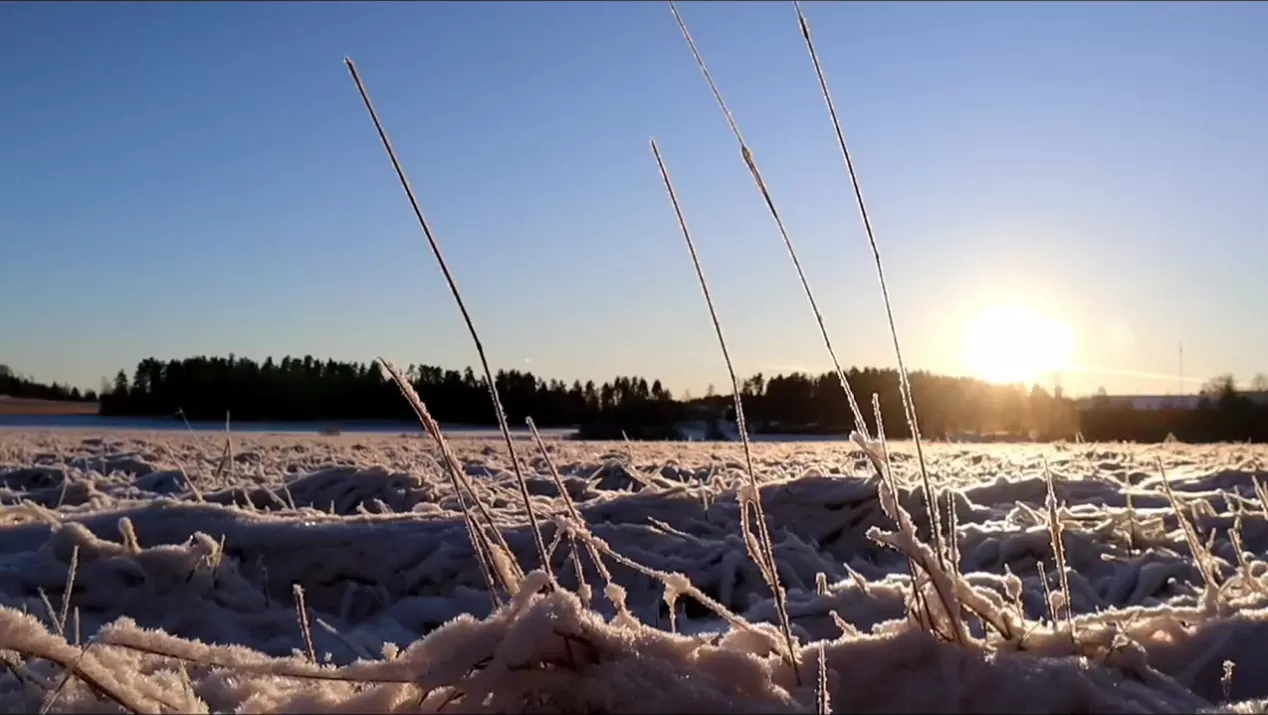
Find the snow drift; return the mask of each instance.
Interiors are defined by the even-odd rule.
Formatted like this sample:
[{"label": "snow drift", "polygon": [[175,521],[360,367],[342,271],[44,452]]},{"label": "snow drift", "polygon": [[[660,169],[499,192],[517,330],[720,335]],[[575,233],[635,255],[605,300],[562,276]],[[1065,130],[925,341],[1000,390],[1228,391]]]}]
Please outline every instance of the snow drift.
[{"label": "snow drift", "polygon": [[1256,649],[1268,634],[1268,524],[1264,512],[1262,451],[1250,446],[931,445],[928,454],[943,523],[955,526],[941,571],[907,444],[890,444],[894,488],[876,477],[866,453],[847,443],[754,444],[761,494],[796,645],[789,659],[771,593],[741,536],[739,494],[746,481],[737,444],[545,443],[583,525],[573,520],[541,454],[523,455],[531,497],[551,559],[549,575],[541,566],[505,453],[492,440],[453,440],[453,450],[525,575],[495,604],[439,452],[421,437],[234,437],[228,450],[221,435],[0,433],[0,710],[66,712],[809,712],[1260,712],[1268,692],[1268,661]]}]

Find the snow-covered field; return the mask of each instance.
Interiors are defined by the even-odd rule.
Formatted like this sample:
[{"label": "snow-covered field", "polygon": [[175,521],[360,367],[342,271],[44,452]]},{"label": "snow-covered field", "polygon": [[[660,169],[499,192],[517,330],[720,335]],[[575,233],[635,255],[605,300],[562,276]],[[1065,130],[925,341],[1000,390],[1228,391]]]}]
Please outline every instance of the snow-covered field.
[{"label": "snow-covered field", "polygon": [[[527,575],[495,613],[456,496],[433,444],[420,436],[233,436],[232,459],[222,459],[223,435],[58,432],[0,432],[0,711],[273,712],[808,712],[828,708],[836,712],[1259,712],[1268,693],[1268,523],[1253,480],[1264,477],[1264,450],[1254,446],[927,445],[929,471],[944,500],[942,522],[954,521],[953,570],[937,567],[911,443],[890,444],[898,502],[919,531],[920,543],[905,536],[864,452],[847,442],[754,445],[762,495],[796,644],[797,672],[788,663],[772,597],[741,536],[737,491],[744,481],[742,451],[734,444],[546,442],[589,532],[556,530],[568,512],[541,455],[530,442],[518,444],[559,589],[543,576],[504,446],[496,439],[456,439],[451,445]],[[1049,465],[1067,571],[1063,576],[1054,555],[1044,463]],[[924,606],[908,614],[913,572]],[[596,570],[590,549],[602,559],[614,587]],[[577,588],[575,553],[589,588]],[[960,605],[944,609],[938,588]]]}]

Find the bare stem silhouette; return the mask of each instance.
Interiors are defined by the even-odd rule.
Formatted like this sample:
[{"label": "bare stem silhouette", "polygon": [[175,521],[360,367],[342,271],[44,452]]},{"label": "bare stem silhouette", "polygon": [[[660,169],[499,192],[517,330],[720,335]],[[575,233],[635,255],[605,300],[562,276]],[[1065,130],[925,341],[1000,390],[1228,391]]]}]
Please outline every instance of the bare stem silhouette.
[{"label": "bare stem silhouette", "polygon": [[506,445],[542,568],[550,575],[551,569],[545,545],[533,508],[522,467],[510,433],[505,412],[494,381],[494,377],[478,334],[439,246],[424,216],[412,189],[354,64],[351,58],[346,57],[345,62],[386,151],[422,231],[427,240],[453,296],[477,351],[502,435]]},{"label": "bare stem silhouette", "polygon": [[[787,609],[786,595],[779,581],[776,563],[761,499],[743,407],[740,387],[705,277],[697,253],[669,175],[656,142],[652,138],[651,147],[684,238],[715,330],[732,385],[737,425],[743,446],[750,486],[753,492],[753,502],[757,517],[757,532],[761,553],[753,554],[754,560],[766,576],[776,602],[780,623],[786,642],[790,664],[800,686],[800,677]],[[740,506],[742,510],[747,508],[741,499]]]},{"label": "bare stem silhouette", "polygon": [[801,30],[813,63],[851,183],[873,257],[897,361],[902,399],[906,418],[909,424],[914,442],[930,524],[941,565],[945,567],[945,554],[939,516],[936,505],[936,496],[929,478],[908,373],[905,367],[880,254],[855,170],[821,64],[816,51],[807,22],[798,1],[793,0]]},{"label": "bare stem silhouette", "polygon": [[704,76],[740,147],[742,159],[749,170],[779,231],[790,256],[821,333],[825,345],[847,398],[857,430],[866,437],[868,432],[861,410],[838,359],[827,331],[822,315],[801,265],[794,246],[748,146],[744,140],[734,119],[695,45],[693,40],[673,1],[669,0],[669,6],[701,72]]}]

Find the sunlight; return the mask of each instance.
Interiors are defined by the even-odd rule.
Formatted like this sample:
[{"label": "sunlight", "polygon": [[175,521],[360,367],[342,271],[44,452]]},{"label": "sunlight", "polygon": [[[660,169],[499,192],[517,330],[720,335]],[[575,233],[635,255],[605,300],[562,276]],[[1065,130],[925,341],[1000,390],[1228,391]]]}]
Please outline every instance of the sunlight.
[{"label": "sunlight", "polygon": [[974,376],[995,383],[1030,383],[1047,380],[1045,373],[1067,369],[1073,350],[1073,335],[1067,325],[1020,306],[995,306],[984,311],[966,325],[963,334],[963,359]]}]

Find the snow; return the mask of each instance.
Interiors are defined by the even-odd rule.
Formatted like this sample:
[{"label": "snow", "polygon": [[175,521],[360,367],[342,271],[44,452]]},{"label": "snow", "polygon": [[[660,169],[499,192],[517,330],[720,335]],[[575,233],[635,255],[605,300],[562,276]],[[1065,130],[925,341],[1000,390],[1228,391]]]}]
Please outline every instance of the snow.
[{"label": "snow", "polygon": [[876,477],[869,454],[849,441],[754,444],[761,496],[796,645],[796,670],[789,664],[772,593],[740,533],[740,495],[748,480],[737,444],[544,442],[583,524],[575,522],[540,452],[521,446],[529,490],[559,587],[543,572],[504,447],[497,439],[455,438],[449,444],[519,566],[493,547],[491,568],[515,586],[495,607],[442,454],[423,436],[234,434],[227,448],[224,435],[60,430],[0,432],[0,711],[97,712],[811,712],[828,707],[839,712],[1263,712],[1268,693],[1268,554],[1263,448],[1248,445],[932,444],[926,451],[941,523],[955,525],[945,553],[934,547],[912,444],[888,445],[894,485]]}]

